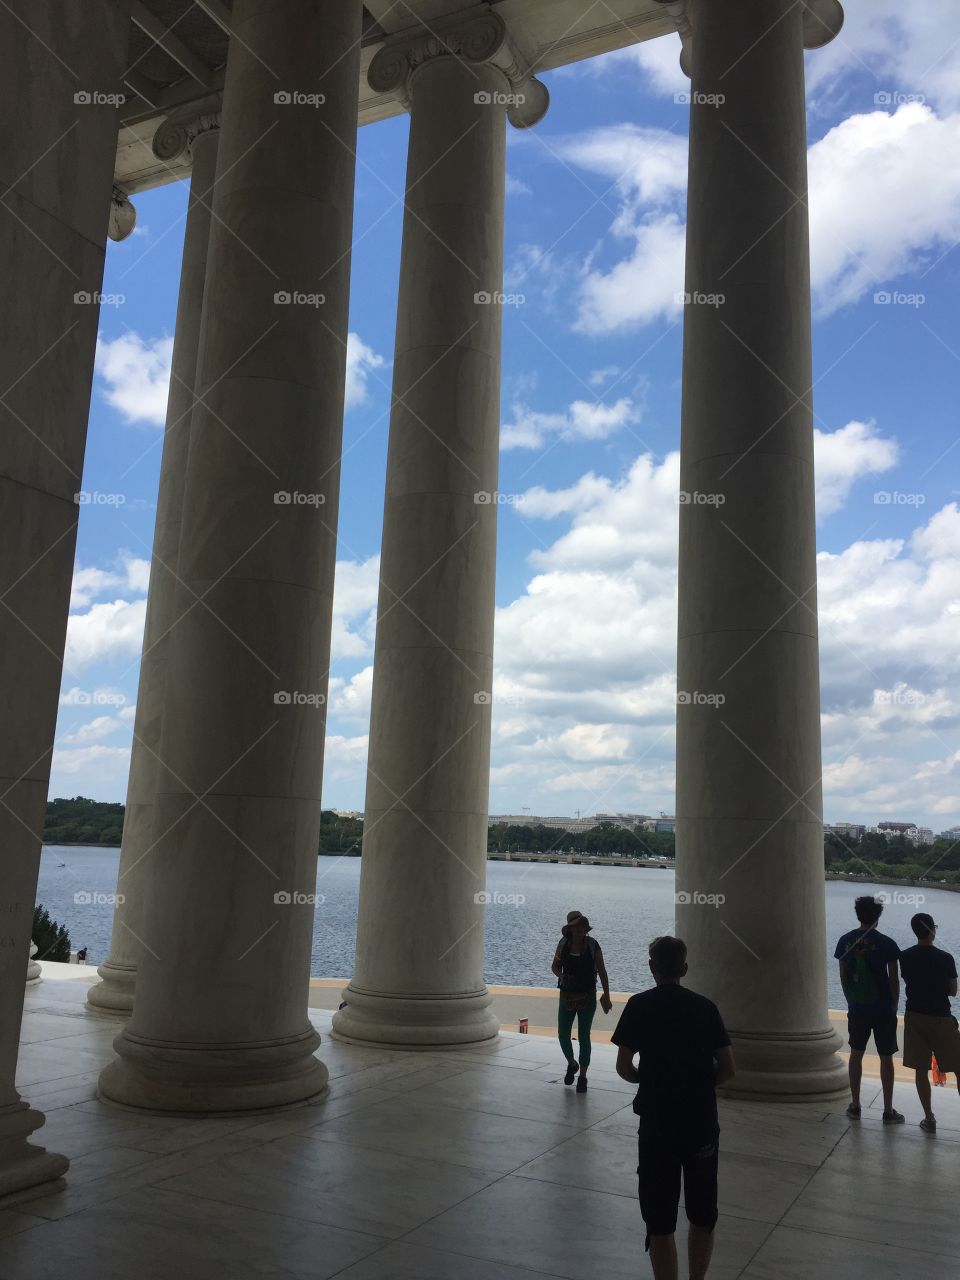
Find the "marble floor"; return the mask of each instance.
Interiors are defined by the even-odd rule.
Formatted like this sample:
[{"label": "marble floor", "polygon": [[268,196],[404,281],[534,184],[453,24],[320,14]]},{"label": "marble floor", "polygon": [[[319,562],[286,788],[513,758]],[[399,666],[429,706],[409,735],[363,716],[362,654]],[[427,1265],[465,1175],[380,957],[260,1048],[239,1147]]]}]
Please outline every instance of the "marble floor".
[{"label": "marble floor", "polygon": [[[630,1088],[614,1075],[612,1047],[598,1046],[586,1096],[563,1087],[556,1048],[548,1038],[507,1034],[491,1049],[417,1054],[360,1049],[329,1040],[329,1012],[310,1010],[324,1038],[319,1054],[331,1070],[330,1096],[322,1103],[272,1116],[193,1120],[132,1115],[95,1101],[96,1071],[109,1058],[115,1025],[84,1010],[86,982],[47,980],[28,990],[20,1064],[21,1093],[48,1115],[41,1139],[73,1162],[64,1190],[19,1199],[0,1209],[0,1280],[231,1280],[267,1276],[298,1280],[536,1280],[536,1276],[620,1280],[650,1275],[635,1192],[635,1131]],[[960,1100],[954,1088],[934,1090],[941,1131],[931,1138],[917,1128],[921,1113],[912,1086],[897,1084],[896,1101],[909,1123],[895,1129],[881,1126],[877,1081],[868,1081],[863,1120],[849,1123],[840,1104],[722,1104],[721,1212],[712,1277],[751,1280],[889,1280],[954,1274],[960,1247],[960,1218],[954,1206],[960,1157]]]}]

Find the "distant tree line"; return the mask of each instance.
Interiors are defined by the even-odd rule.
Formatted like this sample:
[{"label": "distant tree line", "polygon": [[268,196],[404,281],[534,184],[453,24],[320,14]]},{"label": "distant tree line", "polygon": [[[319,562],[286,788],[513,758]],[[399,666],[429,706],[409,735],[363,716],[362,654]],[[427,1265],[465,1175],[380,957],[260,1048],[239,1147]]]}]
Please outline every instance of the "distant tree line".
[{"label": "distant tree line", "polygon": [[488,852],[574,853],[592,855],[644,858],[673,858],[675,853],[675,837],[673,832],[649,832],[639,826],[627,827],[612,822],[602,822],[588,830],[572,832],[542,825],[494,824],[488,831]]},{"label": "distant tree line", "polygon": [[[70,799],[55,799],[47,802],[44,843],[59,845],[78,844],[117,846],[121,845],[125,805],[118,803],[101,802],[80,796]],[[361,819],[337,815],[333,810],[322,810],[318,850],[320,854],[359,855],[361,847],[363,824]]]},{"label": "distant tree line", "polygon": [[939,838],[928,844],[913,844],[900,834],[889,839],[878,833],[865,833],[858,841],[827,832],[824,843],[824,857],[826,870],[836,873],[864,874],[913,880],[922,879],[950,884],[960,883],[960,842]]},{"label": "distant tree line", "polygon": [[121,842],[124,813],[124,804],[102,802],[78,796],[71,799],[55,799],[47,802],[43,842],[50,844],[94,844],[119,846]]}]

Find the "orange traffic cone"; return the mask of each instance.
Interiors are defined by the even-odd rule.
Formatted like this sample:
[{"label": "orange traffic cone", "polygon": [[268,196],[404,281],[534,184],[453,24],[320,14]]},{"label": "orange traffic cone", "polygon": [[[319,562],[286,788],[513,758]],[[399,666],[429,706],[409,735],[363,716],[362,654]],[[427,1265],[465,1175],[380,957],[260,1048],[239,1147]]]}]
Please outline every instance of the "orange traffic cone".
[{"label": "orange traffic cone", "polygon": [[947,1074],[940,1067],[935,1056],[932,1056],[932,1064],[931,1068],[933,1084],[937,1086],[944,1086],[947,1082]]}]

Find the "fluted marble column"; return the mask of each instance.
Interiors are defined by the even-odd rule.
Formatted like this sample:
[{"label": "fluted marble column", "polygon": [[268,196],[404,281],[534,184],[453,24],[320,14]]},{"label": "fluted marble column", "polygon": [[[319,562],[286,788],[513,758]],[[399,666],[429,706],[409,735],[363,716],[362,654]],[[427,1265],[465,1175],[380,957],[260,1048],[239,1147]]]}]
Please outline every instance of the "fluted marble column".
[{"label": "fluted marble column", "polygon": [[728,1092],[743,1096],[802,1098],[843,1090],[846,1075],[826,1012],[825,942],[812,411],[811,336],[803,48],[810,13],[792,0],[694,0],[687,7],[692,27],[692,76],[681,463],[677,769],[677,930],[690,946],[690,984],[717,1001],[733,1039],[739,1071]]},{"label": "fluted marble column", "polygon": [[370,66],[370,83],[380,92],[396,92],[410,105],[411,119],[385,509],[355,971],[333,1026],[338,1038],[410,1047],[485,1041],[499,1032],[482,973],[497,506],[489,500],[497,486],[504,190],[505,123],[533,124],[546,110],[546,89],[528,76],[500,18],[483,6],[449,24],[410,34],[387,45]]},{"label": "fluted marble column", "polygon": [[119,1058],[100,1075],[100,1097],[136,1108],[200,1112],[260,1110],[299,1103],[325,1090],[327,1070],[313,1055],[320,1039],[306,1016],[314,906],[319,834],[324,712],[329,656],[347,328],[362,5],[359,0],[307,5],[300,0],[235,0],[224,94],[219,158],[180,544],[176,609],[180,618],[170,637],[154,824],[155,854],[146,859],[144,898],[149,901],[133,1016],[115,1043]]},{"label": "fluted marble column", "polygon": [[117,888],[117,898],[109,957],[98,969],[101,981],[91,987],[86,1000],[96,1011],[127,1016],[132,1010],[137,966],[148,903],[144,895],[146,861],[154,852],[153,815],[158,776],[168,643],[176,622],[176,578],[180,530],[194,392],[220,122],[219,101],[210,101],[187,116],[173,115],[159,128],[152,148],[160,158],[170,163],[189,149],[192,162],[189,202],[186,218],[178,302],[142,655]]},{"label": "fluted marble column", "polygon": [[43,1115],[21,1100],[14,1083],[24,994],[24,964],[29,951],[73,568],[78,508],[118,128],[117,103],[128,38],[127,6],[108,0],[93,0],[81,9],[44,0],[12,0],[0,7],[0,113],[5,123],[0,157],[0,271],[5,296],[0,325],[0,673],[3,726],[0,745],[0,1197],[61,1178],[68,1160],[31,1144],[29,1136],[43,1124]]}]

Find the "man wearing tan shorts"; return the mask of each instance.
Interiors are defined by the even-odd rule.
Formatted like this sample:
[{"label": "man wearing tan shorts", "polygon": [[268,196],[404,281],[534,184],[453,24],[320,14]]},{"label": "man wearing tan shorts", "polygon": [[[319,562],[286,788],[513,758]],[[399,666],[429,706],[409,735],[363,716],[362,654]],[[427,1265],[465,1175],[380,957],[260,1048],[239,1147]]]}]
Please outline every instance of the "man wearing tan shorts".
[{"label": "man wearing tan shorts", "polygon": [[919,1126],[927,1133],[936,1133],[936,1120],[931,1107],[931,1090],[929,1074],[932,1054],[942,1070],[955,1072],[960,1090],[960,1030],[956,1019],[951,1015],[950,998],[957,996],[957,970],[953,955],[934,946],[937,925],[928,913],[918,913],[911,919],[911,927],[918,940],[916,945],[900,953],[900,970],[906,985],[906,1010],[904,1022],[903,1065],[915,1070],[916,1088],[926,1116]]}]

